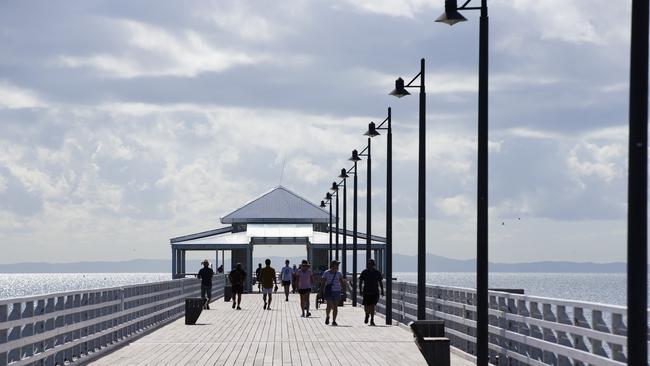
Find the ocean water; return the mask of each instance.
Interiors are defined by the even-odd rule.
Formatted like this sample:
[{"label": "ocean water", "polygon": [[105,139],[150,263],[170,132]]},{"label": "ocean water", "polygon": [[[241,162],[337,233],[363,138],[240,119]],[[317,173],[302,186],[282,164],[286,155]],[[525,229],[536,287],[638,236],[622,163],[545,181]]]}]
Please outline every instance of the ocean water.
[{"label": "ocean water", "polygon": [[[524,289],[526,295],[572,300],[594,302],[619,305],[626,305],[626,273],[490,273],[488,280],[488,288],[499,288]],[[426,277],[427,283],[440,285],[471,288],[476,288],[476,273],[441,272],[439,273],[427,273]],[[411,282],[417,282],[417,274],[413,272],[393,273],[398,281]]]},{"label": "ocean water", "polygon": [[[489,277],[489,288],[517,288],[524,289],[527,295],[622,305],[626,305],[626,273],[491,273]],[[40,273],[36,274],[0,274],[0,299],[12,298],[60,292],[120,286],[169,280],[171,276],[167,273],[90,273],[86,274],[66,273]],[[475,288],[475,274],[458,272],[427,273],[427,284]],[[398,281],[416,282],[418,275],[414,272],[398,272],[394,274]]]},{"label": "ocean water", "polygon": [[0,273],[0,299],[21,297],[53,293],[73,291],[87,289],[95,289],[163,281],[171,279],[170,273],[89,273],[85,274],[71,273],[48,273],[26,274],[14,274]]}]

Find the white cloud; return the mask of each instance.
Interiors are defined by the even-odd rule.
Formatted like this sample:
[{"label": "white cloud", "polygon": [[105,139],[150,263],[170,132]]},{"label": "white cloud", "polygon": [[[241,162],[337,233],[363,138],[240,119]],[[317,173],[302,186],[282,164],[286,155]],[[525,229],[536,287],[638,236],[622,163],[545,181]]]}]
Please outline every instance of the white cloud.
[{"label": "white cloud", "polygon": [[220,49],[212,44],[197,32],[188,29],[179,35],[175,35],[161,28],[154,26],[130,20],[114,20],[114,25],[127,41],[123,49],[113,53],[101,53],[88,56],[76,56],[64,55],[59,57],[58,64],[62,66],[71,68],[88,67],[96,69],[108,75],[120,78],[130,78],[144,76],[171,76],[194,77],[205,71],[221,72],[238,65],[254,64],[265,58],[260,55],[254,56],[240,51],[229,49]]},{"label": "white cloud", "polygon": [[614,6],[612,2],[607,0],[593,1],[582,0],[578,1],[548,0],[543,1],[511,0],[499,0],[498,4],[505,9],[512,7],[518,11],[520,17],[526,17],[527,24],[532,24],[543,40],[558,40],[571,43],[582,43],[603,44],[611,42],[620,42],[626,32],[621,32],[621,19],[629,20],[629,4],[621,3]]},{"label": "white cloud", "polygon": [[457,217],[467,219],[471,219],[475,213],[475,202],[471,200],[465,195],[455,195],[457,196],[445,197],[441,198],[436,201],[435,206],[443,215]]},{"label": "white cloud", "polygon": [[399,17],[413,18],[421,11],[425,8],[431,7],[431,2],[424,0],[347,0],[343,0],[343,2],[362,11],[384,15],[388,16]]},{"label": "white cloud", "polygon": [[0,109],[5,108],[9,109],[30,108],[43,107],[47,104],[39,97],[37,92],[16,86],[8,82],[0,80]]},{"label": "white cloud", "polygon": [[210,11],[197,13],[196,16],[200,18],[208,18],[218,26],[221,30],[235,34],[244,41],[259,42],[268,42],[276,40],[280,37],[290,33],[290,28],[284,24],[279,23],[277,18],[273,19],[257,9],[259,3],[232,2],[220,1],[214,4],[214,9]]},{"label": "white cloud", "polygon": [[7,179],[4,175],[0,175],[0,193],[4,193],[7,189],[7,185],[8,183]]},{"label": "white cloud", "polygon": [[621,164],[625,155],[625,148],[620,144],[615,143],[600,145],[588,142],[583,142],[572,149],[569,154],[566,161],[568,169],[575,173],[578,179],[585,177],[594,176],[607,182],[611,182],[616,178],[622,177],[625,172],[624,168]]},{"label": "white cloud", "polygon": [[519,128],[512,128],[507,130],[508,134],[514,137],[518,137],[536,139],[549,139],[558,140],[563,139],[562,135],[554,132],[539,130],[528,128],[521,127]]}]

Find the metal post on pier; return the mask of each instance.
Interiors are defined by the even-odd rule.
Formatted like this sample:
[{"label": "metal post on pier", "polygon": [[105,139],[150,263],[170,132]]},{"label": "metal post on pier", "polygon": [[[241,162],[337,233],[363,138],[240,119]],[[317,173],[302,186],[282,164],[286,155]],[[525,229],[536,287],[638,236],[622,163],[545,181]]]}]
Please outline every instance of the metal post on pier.
[{"label": "metal post on pier", "polygon": [[172,246],[172,279],[175,279],[177,275],[177,269],[176,252],[176,248],[175,250]]},{"label": "metal post on pier", "polygon": [[649,0],[632,0],[632,7],[629,106],[629,155],[628,188],[628,209],[627,252],[628,258],[627,279],[628,331],[627,335],[628,357],[628,365],[646,365],[648,360],[647,341],[647,235],[647,163],[648,147],[647,143],[648,127],[648,54]]}]

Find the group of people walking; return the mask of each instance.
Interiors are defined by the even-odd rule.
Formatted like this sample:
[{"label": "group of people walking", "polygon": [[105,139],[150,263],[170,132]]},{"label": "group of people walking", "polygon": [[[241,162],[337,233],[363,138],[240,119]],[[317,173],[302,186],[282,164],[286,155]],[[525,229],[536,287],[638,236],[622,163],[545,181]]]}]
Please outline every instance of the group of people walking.
[{"label": "group of people walking", "polygon": [[[289,295],[291,291],[299,293],[300,299],[301,317],[310,317],[310,295],[314,286],[315,280],[310,264],[307,260],[303,260],[298,268],[290,265],[290,261],[286,260],[285,265],[280,272],[280,280],[284,290],[285,301],[289,301]],[[347,287],[347,281],[344,275],[338,270],[339,262],[333,259],[328,270],[323,272],[320,281],[319,295],[326,303],[326,310],[325,325],[337,326],[338,308],[342,293]],[[375,261],[371,258],[367,264],[367,268],[361,272],[359,279],[359,288],[362,295],[365,314],[364,323],[375,326],[374,317],[377,303],[380,296],[384,296],[383,279],[382,274],[376,268]],[[273,298],[273,293],[278,291],[276,271],[271,265],[271,260],[266,258],[264,268],[260,262],[255,274],[258,286],[258,291],[262,293],[264,310],[270,310]],[[241,310],[241,300],[247,275],[241,263],[237,263],[235,267],[228,275],[232,296],[232,309]],[[211,296],[213,270],[209,267],[209,263],[206,259],[197,276],[202,281],[201,296],[205,301],[204,308],[209,309],[209,303]]]}]

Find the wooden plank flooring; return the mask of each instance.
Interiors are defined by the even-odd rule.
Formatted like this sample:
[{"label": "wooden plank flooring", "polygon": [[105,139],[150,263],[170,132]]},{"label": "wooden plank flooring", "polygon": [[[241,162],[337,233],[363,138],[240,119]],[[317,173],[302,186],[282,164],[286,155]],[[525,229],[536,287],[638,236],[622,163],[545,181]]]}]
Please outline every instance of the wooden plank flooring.
[{"label": "wooden plank flooring", "polygon": [[[284,295],[279,293],[273,295],[272,311],[263,310],[262,296],[258,294],[243,295],[241,311],[231,309],[231,303],[218,300],[211,304],[212,310],[203,311],[196,325],[186,326],[182,318],[147,335],[126,346],[95,361],[94,365],[294,365],[328,365],[332,364],[347,365],[426,365],[408,330],[398,326],[385,326],[383,317],[376,316],[377,327],[370,327],[364,324],[362,307],[353,308],[348,302],[345,307],[339,308],[338,327],[324,325],[325,313],[324,306],[317,310],[312,308],[312,317],[301,318],[297,294],[291,294],[289,302],[284,301]],[[467,361],[457,358],[452,353],[452,366],[472,365]]]}]

